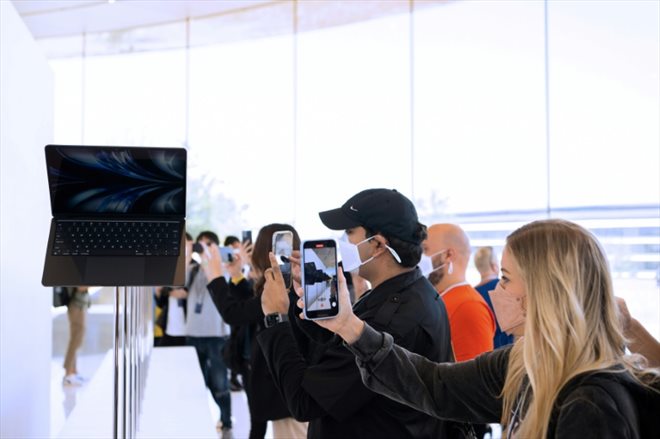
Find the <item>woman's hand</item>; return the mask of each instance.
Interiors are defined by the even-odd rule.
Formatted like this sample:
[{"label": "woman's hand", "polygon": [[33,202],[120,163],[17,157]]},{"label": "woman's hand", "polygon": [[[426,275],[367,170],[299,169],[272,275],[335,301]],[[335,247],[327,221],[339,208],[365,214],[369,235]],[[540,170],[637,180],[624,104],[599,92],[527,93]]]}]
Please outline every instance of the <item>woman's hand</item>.
[{"label": "woman's hand", "polygon": [[[301,284],[301,271],[300,250],[294,250],[289,258],[290,263],[291,265],[291,269],[292,277],[294,284],[300,286]],[[301,294],[298,295],[301,296]]]},{"label": "woman's hand", "polygon": [[289,302],[288,292],[277,260],[273,253],[269,251],[269,257],[271,264],[271,268],[267,269],[264,274],[265,280],[264,289],[261,298],[262,308],[264,315],[279,313],[284,314],[288,313],[290,303]]},{"label": "woman's hand", "polygon": [[252,268],[252,262],[251,258],[253,250],[253,244],[249,241],[247,242],[241,243],[239,249],[240,256],[244,264],[248,265]]},{"label": "woman's hand", "polygon": [[619,297],[615,297],[615,301],[618,309],[619,315],[619,320],[625,336],[628,337],[630,329],[632,318],[624,299]]},{"label": "woman's hand", "polygon": [[209,282],[224,275],[224,270],[218,246],[214,243],[207,247],[203,242],[202,245],[204,249],[201,256],[202,260],[201,265],[208,282]]},{"label": "woman's hand", "polygon": [[[339,289],[338,296],[338,315],[329,319],[313,320],[316,324],[337,334],[350,344],[356,341],[359,337],[364,327],[364,322],[357,317],[353,312],[346,280],[341,269],[338,272],[338,285]],[[303,289],[296,284],[295,291],[300,298],[297,303],[300,308],[304,310],[304,304]],[[300,313],[300,318],[304,318],[304,314]]]}]

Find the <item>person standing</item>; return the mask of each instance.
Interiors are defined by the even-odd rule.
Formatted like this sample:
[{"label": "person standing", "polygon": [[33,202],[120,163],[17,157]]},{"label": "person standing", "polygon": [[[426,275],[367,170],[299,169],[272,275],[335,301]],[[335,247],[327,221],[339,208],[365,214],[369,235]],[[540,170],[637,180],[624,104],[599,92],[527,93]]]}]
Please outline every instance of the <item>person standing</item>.
[{"label": "person standing", "polygon": [[[191,260],[187,270],[186,283],[188,287],[186,322],[187,343],[196,349],[199,362],[206,384],[220,410],[220,419],[216,425],[216,429],[222,432],[225,439],[231,437],[232,422],[231,415],[231,396],[229,387],[228,370],[223,358],[223,349],[229,338],[229,328],[215,308],[213,301],[207,289],[208,279],[198,263]],[[218,235],[211,231],[202,231],[195,240],[206,248],[212,244],[219,245]]]},{"label": "person standing", "polygon": [[[239,373],[236,369],[236,367],[232,367],[230,370],[230,387],[231,391],[239,391],[243,390],[243,386],[238,377]],[[237,236],[229,235],[224,239],[224,246],[233,248],[239,250],[241,249],[241,243]],[[229,344],[235,345],[237,341],[238,335],[240,328],[236,325],[230,325],[230,339]],[[232,366],[229,363],[228,366]],[[228,281],[232,279],[227,279]]]},{"label": "person standing", "polygon": [[[219,312],[225,321],[237,327],[233,356],[238,364],[237,369],[242,375],[250,413],[250,428],[249,439],[263,439],[266,434],[268,421],[272,422],[273,438],[278,439],[302,439],[307,437],[307,423],[295,421],[292,416],[268,369],[264,356],[256,340],[257,334],[264,330],[264,316],[261,306],[261,293],[265,283],[264,272],[270,265],[269,254],[272,250],[272,237],[278,231],[292,231],[294,248],[298,248],[300,244],[298,233],[290,224],[273,223],[262,227],[258,234],[253,247],[249,244],[243,246],[242,250],[235,260],[225,266],[221,262],[217,247],[211,246],[210,251],[204,255],[205,264],[203,268],[209,280],[208,289]],[[248,281],[243,274],[241,268],[249,259],[254,282]]]},{"label": "person standing", "polygon": [[[266,299],[265,292],[261,299],[266,328],[257,338],[276,384],[296,419],[309,422],[308,438],[427,438],[450,437],[448,424],[374,393],[364,386],[354,357],[339,340],[313,323],[299,319],[300,310],[281,285],[283,289],[275,301]],[[340,208],[319,213],[321,220],[329,229],[346,231],[346,239],[339,242],[345,271],[357,271],[372,287],[353,306],[354,313],[394,336],[398,343],[434,361],[452,361],[449,326],[445,307],[432,286],[416,267],[422,254],[421,242],[426,238],[426,227],[419,223],[416,210],[411,201],[395,190],[369,189],[354,195]],[[317,344],[307,353],[301,340],[312,337]],[[268,282],[273,274],[269,269],[265,276]]]},{"label": "person standing", "polygon": [[[485,247],[481,247],[475,252],[474,261],[475,266],[479,272],[481,277],[481,282],[474,287],[487,303],[490,309],[494,311],[489,292],[495,289],[499,281],[498,275],[499,271],[499,266],[496,255],[492,247],[489,246]],[[493,341],[494,349],[511,344],[514,342],[514,335],[505,334],[500,327],[496,320],[496,326],[495,335]]]},{"label": "person standing", "polygon": [[[353,314],[348,303],[348,290],[340,276],[339,316],[315,322],[340,335],[355,357],[364,383],[373,390],[438,418],[484,422],[501,422],[505,438],[660,438],[660,369],[644,367],[636,358],[625,354],[625,339],[615,301],[610,272],[605,252],[592,234],[577,224],[557,219],[531,222],[508,235],[502,255],[502,280],[491,294],[497,318],[504,331],[519,336],[514,344],[479,356],[473,360],[451,364],[434,363],[395,344],[391,335],[377,330]],[[276,274],[264,289],[263,300],[274,300],[282,295],[281,276],[273,263]]]},{"label": "person standing", "polygon": [[87,286],[80,287],[71,287],[68,289],[69,299],[67,306],[67,315],[70,329],[69,340],[64,362],[65,375],[63,379],[63,385],[68,386],[80,386],[84,384],[85,380],[78,372],[77,365],[77,352],[82,344],[85,335],[86,317],[88,309],[91,303]]},{"label": "person standing", "polygon": [[[428,275],[428,279],[434,286],[446,306],[450,324],[452,345],[456,361],[460,362],[470,360],[482,353],[492,351],[496,323],[492,310],[480,295],[466,280],[467,267],[470,256],[470,244],[468,236],[457,224],[436,224],[429,227],[427,240],[422,243],[426,256],[430,258],[431,271]],[[475,437],[481,438],[492,429],[484,424],[472,423]]]},{"label": "person standing", "polygon": [[493,340],[495,329],[495,318],[491,309],[479,294],[466,280],[467,267],[470,256],[470,246],[469,239],[464,231],[456,224],[434,224],[428,228],[428,237],[422,245],[426,256],[431,258],[432,270],[428,275],[428,279],[435,288],[446,306],[450,324],[452,345],[456,361],[463,361],[471,359],[482,353],[493,350]]}]

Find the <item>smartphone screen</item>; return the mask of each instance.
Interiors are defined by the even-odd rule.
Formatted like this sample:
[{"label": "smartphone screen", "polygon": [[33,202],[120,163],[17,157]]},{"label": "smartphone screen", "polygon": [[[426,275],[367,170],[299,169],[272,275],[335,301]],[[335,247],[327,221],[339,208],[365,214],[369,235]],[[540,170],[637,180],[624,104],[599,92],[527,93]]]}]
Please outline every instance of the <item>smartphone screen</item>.
[{"label": "smartphone screen", "polygon": [[226,263],[230,263],[234,260],[233,256],[236,251],[237,250],[232,247],[219,247],[221,257],[222,261]]},{"label": "smartphone screen", "polygon": [[289,258],[291,257],[293,249],[293,232],[286,230],[288,231],[278,231],[273,234],[272,241],[272,251],[276,258],[283,276],[285,285],[287,289],[291,287],[292,278],[291,273],[291,264]]},{"label": "smartphone screen", "polygon": [[251,242],[252,242],[252,231],[250,230],[245,230],[243,231],[242,232],[242,243]]},{"label": "smartphone screen", "polygon": [[335,240],[316,240],[302,242],[302,280],[304,292],[304,314],[306,319],[314,320],[335,317],[338,312],[337,254]]}]

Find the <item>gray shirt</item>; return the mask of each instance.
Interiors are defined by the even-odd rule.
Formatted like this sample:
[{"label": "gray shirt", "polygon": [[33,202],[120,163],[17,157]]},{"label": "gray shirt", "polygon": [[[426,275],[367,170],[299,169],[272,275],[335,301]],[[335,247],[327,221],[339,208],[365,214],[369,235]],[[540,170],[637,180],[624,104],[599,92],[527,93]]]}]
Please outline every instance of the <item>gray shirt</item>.
[{"label": "gray shirt", "polygon": [[[189,287],[187,302],[186,329],[186,335],[193,337],[215,337],[228,336],[230,332],[229,326],[224,321],[216,308],[208,291],[207,286],[208,282],[205,274],[201,268],[193,269],[197,265],[193,264],[188,269],[186,275],[186,283]],[[190,275],[196,271],[194,277],[191,284]]]}]

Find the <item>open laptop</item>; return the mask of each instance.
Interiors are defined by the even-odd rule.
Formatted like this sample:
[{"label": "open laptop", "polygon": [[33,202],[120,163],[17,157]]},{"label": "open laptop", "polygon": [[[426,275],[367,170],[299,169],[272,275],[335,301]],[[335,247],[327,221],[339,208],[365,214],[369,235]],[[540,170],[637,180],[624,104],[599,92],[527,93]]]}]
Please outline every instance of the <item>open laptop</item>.
[{"label": "open laptop", "polygon": [[45,148],[52,216],[42,281],[43,286],[72,286],[85,285],[108,286],[154,286],[161,285],[182,286],[185,281],[185,231],[187,154],[184,148],[167,148],[47,145]]}]

